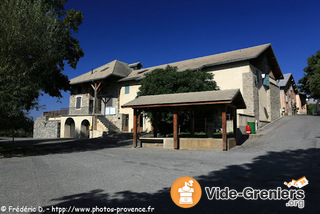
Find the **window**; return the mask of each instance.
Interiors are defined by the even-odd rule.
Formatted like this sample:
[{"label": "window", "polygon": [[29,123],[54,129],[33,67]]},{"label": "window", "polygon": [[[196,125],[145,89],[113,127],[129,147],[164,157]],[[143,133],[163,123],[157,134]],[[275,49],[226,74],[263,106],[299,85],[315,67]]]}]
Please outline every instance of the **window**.
[{"label": "window", "polygon": [[105,115],[115,115],[116,113],[116,108],[114,107],[105,107]]},{"label": "window", "polygon": [[125,94],[129,94],[130,92],[130,87],[129,86],[125,86]]},{"label": "window", "polygon": [[80,96],[78,97],[76,97],[76,109],[81,109],[82,103],[82,97]]},{"label": "window", "polygon": [[114,99],[111,97],[107,97],[106,100],[104,111],[104,115],[115,115],[116,113],[116,107],[113,106],[114,102]]}]

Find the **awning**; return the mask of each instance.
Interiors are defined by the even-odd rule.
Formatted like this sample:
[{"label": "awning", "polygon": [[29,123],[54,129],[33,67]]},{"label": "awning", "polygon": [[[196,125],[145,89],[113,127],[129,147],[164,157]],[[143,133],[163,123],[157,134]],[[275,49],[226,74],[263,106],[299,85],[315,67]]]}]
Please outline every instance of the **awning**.
[{"label": "awning", "polygon": [[132,101],[129,102],[123,105],[122,108],[129,108],[138,109],[145,108],[168,107],[191,106],[204,105],[227,104],[233,105],[238,109],[245,109],[246,106],[241,93],[239,89],[232,89],[230,90],[223,90],[211,91],[195,92],[183,93],[167,94],[157,95],[141,96]]}]

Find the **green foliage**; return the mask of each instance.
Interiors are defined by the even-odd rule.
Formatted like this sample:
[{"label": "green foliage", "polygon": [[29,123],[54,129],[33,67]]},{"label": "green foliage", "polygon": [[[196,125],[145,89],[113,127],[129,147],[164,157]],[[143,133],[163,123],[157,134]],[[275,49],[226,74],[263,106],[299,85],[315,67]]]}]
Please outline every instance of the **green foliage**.
[{"label": "green foliage", "polygon": [[10,121],[4,121],[2,120],[0,124],[0,137],[32,137],[33,133],[33,121],[29,118],[22,112],[20,112],[20,115],[16,116],[13,121],[12,118],[7,118],[12,120]]},{"label": "green foliage", "polygon": [[[141,85],[138,92],[138,96],[179,93],[191,92],[206,91],[218,90],[216,83],[213,79],[213,74],[200,71],[185,70],[185,71],[178,72],[177,67],[168,66],[164,69],[156,69],[151,72],[146,74],[144,79],[141,81]],[[153,115],[149,112],[148,115],[153,125],[164,135],[172,133],[173,115],[169,112],[154,112]],[[188,127],[189,123],[189,115],[185,113],[179,114],[179,124],[182,129],[187,129],[184,127]]]},{"label": "green foliage", "polygon": [[317,104],[308,104],[307,107],[307,114],[310,115],[316,115],[317,113]]},{"label": "green foliage", "polygon": [[78,27],[81,23],[83,16],[81,12],[72,10],[64,10],[63,4],[66,0],[3,0],[0,5],[0,98],[1,96],[0,105],[1,111],[0,116],[0,120],[10,121],[21,117],[21,112],[38,106],[38,99],[41,91],[54,97],[61,98],[61,90],[69,90],[69,82],[68,77],[62,74],[66,62],[73,68],[76,68],[77,63],[83,55],[83,52],[79,45],[79,41],[72,37],[72,33],[78,32]]},{"label": "green foliage", "polygon": [[213,81],[213,74],[200,71],[185,70],[181,72],[177,72],[177,67],[172,67],[168,66],[164,69],[156,69],[151,72],[146,74],[145,77],[141,82],[141,86],[139,89],[138,96],[150,95],[179,93],[204,91],[217,90],[218,88],[215,81]]},{"label": "green foliage", "polygon": [[307,59],[308,66],[304,68],[304,72],[305,72],[304,76],[297,82],[302,85],[298,86],[301,91],[307,94],[316,99],[320,99],[320,50],[318,51],[317,51],[316,55],[313,55]]}]

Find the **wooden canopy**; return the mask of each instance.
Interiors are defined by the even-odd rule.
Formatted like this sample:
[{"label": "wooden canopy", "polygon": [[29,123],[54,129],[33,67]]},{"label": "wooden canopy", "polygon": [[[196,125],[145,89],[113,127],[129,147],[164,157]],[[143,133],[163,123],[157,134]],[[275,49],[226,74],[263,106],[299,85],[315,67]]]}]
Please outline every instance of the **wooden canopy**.
[{"label": "wooden canopy", "polygon": [[[134,108],[133,141],[133,145],[136,149],[138,139],[137,134],[137,118],[139,114],[143,111],[159,111],[164,110],[172,112],[174,120],[173,125],[174,148],[179,150],[178,127],[178,114],[181,109],[197,110],[202,109],[214,108],[219,109],[222,113],[222,135],[224,146],[224,150],[227,150],[226,119],[226,113],[228,109],[231,109],[233,115],[234,133],[236,136],[236,128],[237,124],[236,119],[236,109],[245,109],[246,107],[244,100],[239,89],[233,89],[229,90],[208,91],[200,92],[181,93],[171,94],[154,95],[146,96],[142,96],[135,99],[122,106],[124,108]],[[194,124],[193,120],[190,122]]]}]

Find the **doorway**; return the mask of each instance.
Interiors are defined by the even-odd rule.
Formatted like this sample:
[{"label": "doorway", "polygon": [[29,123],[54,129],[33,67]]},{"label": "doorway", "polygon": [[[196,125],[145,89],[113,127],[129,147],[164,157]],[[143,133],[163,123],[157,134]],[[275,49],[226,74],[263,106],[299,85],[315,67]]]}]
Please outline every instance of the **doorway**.
[{"label": "doorway", "polygon": [[128,114],[124,114],[123,117],[123,131],[127,131],[128,133],[129,129],[129,115]]},{"label": "doorway", "polygon": [[73,119],[72,118],[68,118],[65,123],[65,137],[68,138],[75,138],[75,123]]},{"label": "doorway", "polygon": [[81,124],[80,137],[81,138],[89,138],[89,126],[90,124],[88,120],[83,120]]}]

